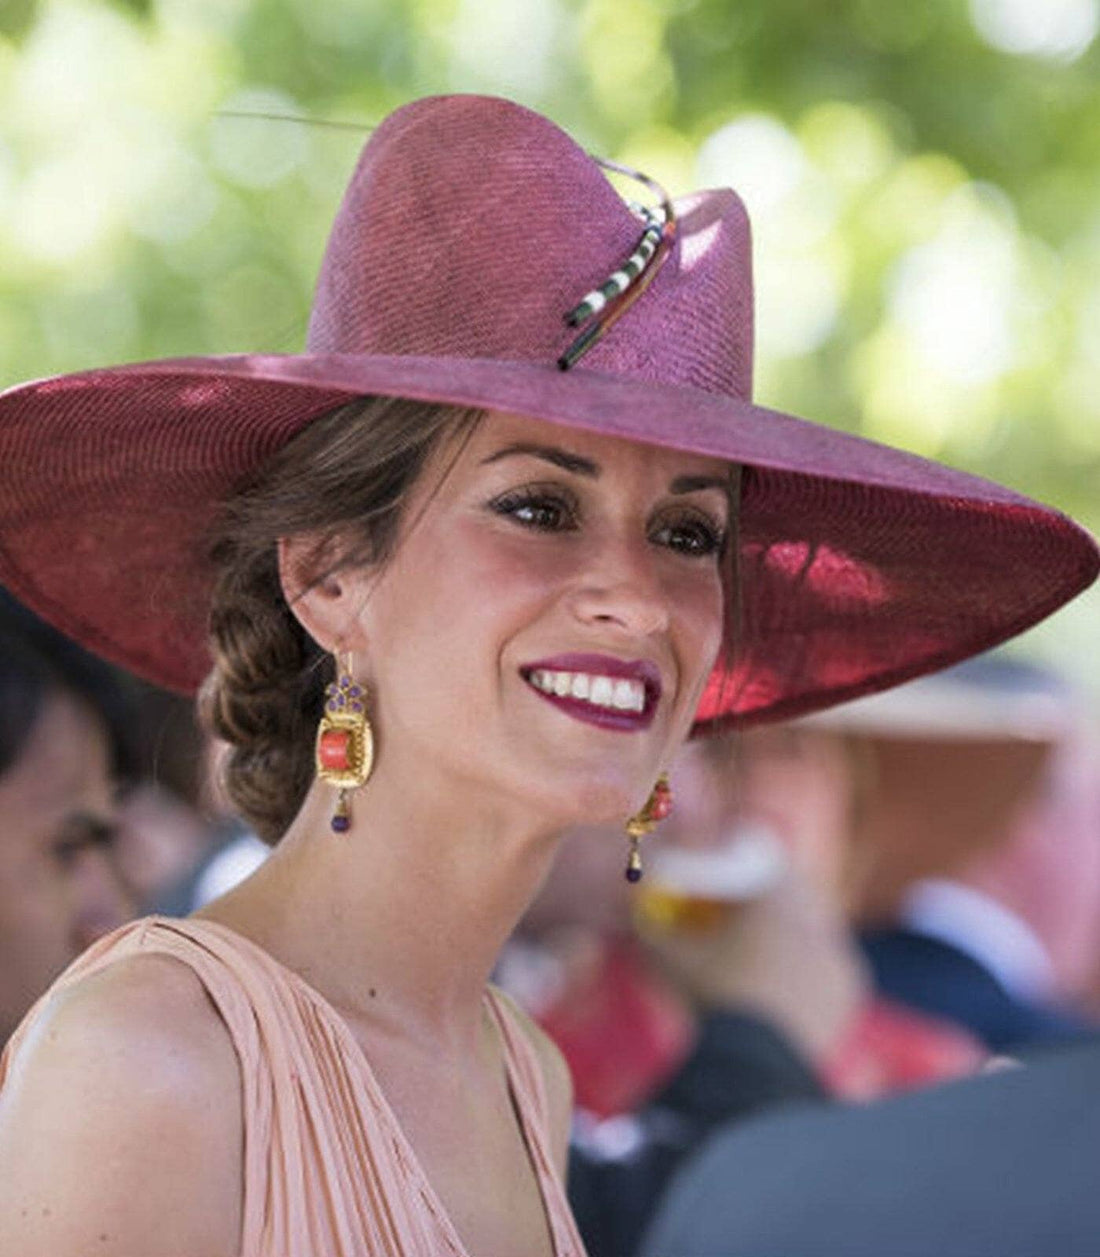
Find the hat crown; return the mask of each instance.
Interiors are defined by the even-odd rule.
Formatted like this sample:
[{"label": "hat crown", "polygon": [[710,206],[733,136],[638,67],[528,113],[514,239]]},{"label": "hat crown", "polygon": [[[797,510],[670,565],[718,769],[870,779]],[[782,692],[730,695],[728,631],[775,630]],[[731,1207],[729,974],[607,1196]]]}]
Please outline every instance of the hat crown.
[{"label": "hat crown", "polygon": [[[365,147],[333,226],[319,278],[308,338],[309,352],[518,360],[552,365],[574,336],[563,316],[591,289],[604,282],[637,246],[643,225],[610,184],[600,165],[553,123],[512,102],[487,97],[455,96],[419,100],[395,112],[376,130]],[[678,203],[677,245],[645,294],[581,363],[580,368],[693,387],[749,400],[752,380],[752,309],[751,248],[747,214],[734,192],[702,193]]]}]

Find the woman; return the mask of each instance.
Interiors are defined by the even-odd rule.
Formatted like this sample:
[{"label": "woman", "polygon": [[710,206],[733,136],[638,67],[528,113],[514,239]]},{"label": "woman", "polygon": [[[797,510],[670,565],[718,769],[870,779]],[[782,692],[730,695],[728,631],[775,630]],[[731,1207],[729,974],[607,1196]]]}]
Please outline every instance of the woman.
[{"label": "woman", "polygon": [[148,921],[97,946],[58,984],[15,1040],[0,1094],[0,1207],[9,1247],[23,1254],[568,1254],[582,1251],[559,1186],[571,1100],[559,1058],[485,983],[496,952],[548,868],[558,832],[580,820],[628,819],[628,873],[638,874],[637,840],[668,802],[656,778],[693,725],[769,718],[825,705],[944,664],[1034,622],[1095,576],[1096,548],[1071,522],[1004,489],[752,406],[748,221],[732,192],[709,193],[640,218],[612,189],[599,165],[545,119],[504,101],[456,96],[419,101],[390,116],[368,143],[332,230],[304,356],[186,360],[110,370],[19,388],[0,400],[0,578],[76,636],[159,682],[203,693],[212,724],[237,747],[228,782],[247,818],[279,846],[242,888],[185,922]]}]

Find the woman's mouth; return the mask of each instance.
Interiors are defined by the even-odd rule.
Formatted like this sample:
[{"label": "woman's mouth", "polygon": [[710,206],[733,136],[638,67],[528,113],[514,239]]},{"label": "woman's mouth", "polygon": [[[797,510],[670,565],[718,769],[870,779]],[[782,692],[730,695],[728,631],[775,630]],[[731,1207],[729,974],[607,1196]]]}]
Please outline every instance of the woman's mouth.
[{"label": "woman's mouth", "polygon": [[647,661],[624,661],[602,656],[567,656],[539,662],[521,669],[521,675],[538,695],[577,719],[606,728],[621,731],[638,731],[651,725],[661,694],[660,672]]}]

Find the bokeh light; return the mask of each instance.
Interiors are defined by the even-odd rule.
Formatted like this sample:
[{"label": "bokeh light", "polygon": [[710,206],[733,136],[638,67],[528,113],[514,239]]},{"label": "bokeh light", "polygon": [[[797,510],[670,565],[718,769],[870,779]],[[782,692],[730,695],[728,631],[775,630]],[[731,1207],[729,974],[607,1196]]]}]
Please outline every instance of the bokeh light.
[{"label": "bokeh light", "polygon": [[555,69],[561,58],[561,14],[553,0],[460,0],[450,30],[451,59],[450,78],[456,90],[474,88],[503,95],[537,99],[544,97],[554,85]]},{"label": "bokeh light", "polygon": [[994,47],[1010,53],[1028,54],[1062,60],[1073,60],[1082,55],[1093,42],[1100,27],[1100,4],[1095,0],[970,0],[971,12],[977,31]]}]

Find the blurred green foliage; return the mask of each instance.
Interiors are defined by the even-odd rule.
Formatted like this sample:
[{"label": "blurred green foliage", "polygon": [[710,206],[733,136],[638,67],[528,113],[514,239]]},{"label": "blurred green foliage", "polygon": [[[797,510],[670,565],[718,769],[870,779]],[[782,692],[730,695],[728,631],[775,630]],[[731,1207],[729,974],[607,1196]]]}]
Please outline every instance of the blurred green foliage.
[{"label": "blurred green foliage", "polygon": [[[293,351],[300,346],[327,227],[368,126],[405,100],[434,91],[501,92],[553,116],[592,150],[642,166],[679,192],[717,181],[739,187],[753,215],[756,240],[759,399],[999,478],[1100,528],[1100,42],[1095,37],[1098,0],[1024,0],[376,0],[0,0],[0,384],[119,360],[248,350]],[[1051,647],[1089,671],[1100,615],[1096,596],[1056,618]],[[249,113],[301,117],[304,123],[240,116]]]}]

